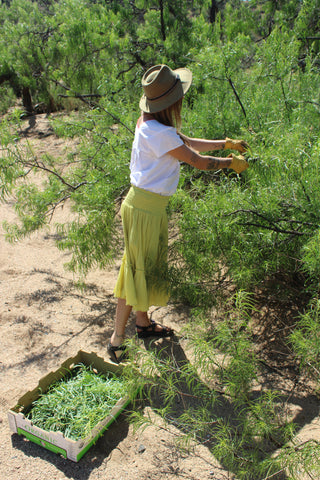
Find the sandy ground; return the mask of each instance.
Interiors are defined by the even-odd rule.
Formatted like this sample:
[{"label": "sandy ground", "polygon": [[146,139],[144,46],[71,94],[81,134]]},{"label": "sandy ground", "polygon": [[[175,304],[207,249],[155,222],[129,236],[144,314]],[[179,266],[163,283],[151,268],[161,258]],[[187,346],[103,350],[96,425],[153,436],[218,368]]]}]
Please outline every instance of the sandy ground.
[{"label": "sandy ground", "polygon": [[[107,358],[106,346],[112,331],[115,308],[115,302],[112,292],[120,262],[108,271],[92,271],[86,280],[87,287],[84,292],[76,288],[73,276],[63,268],[70,255],[56,249],[54,230],[40,231],[23,241],[13,244],[6,243],[2,228],[0,234],[0,398],[0,479],[7,480],[61,480],[65,479],[86,480],[163,479],[218,480],[235,478],[233,474],[225,470],[212,456],[207,448],[198,444],[192,453],[186,454],[179,453],[174,445],[176,430],[172,425],[168,430],[151,426],[135,433],[123,413],[117,420],[88,452],[79,463],[74,463],[42,448],[10,432],[6,413],[25,392],[35,388],[40,378],[59,367],[62,361],[75,354],[81,349]],[[287,359],[284,368],[277,372],[278,365],[272,364],[264,381],[272,388],[280,389],[286,397],[288,409],[298,426],[299,438],[303,441],[313,438],[320,441],[319,414],[319,400],[305,384],[287,366]],[[76,143],[62,141],[53,135],[44,115],[39,115],[27,131],[29,141],[38,157],[44,153],[62,155],[77,148]],[[153,311],[153,318],[169,325],[177,331],[170,347],[178,349],[183,353],[184,343],[179,341],[179,329],[188,319],[188,312],[186,308],[170,305]],[[0,220],[13,221],[15,217],[13,199],[0,205]],[[57,212],[53,222],[68,218],[71,213],[66,208]],[[128,324],[128,336],[134,333],[133,320]],[[272,333],[269,332],[268,347],[272,342]],[[266,358],[266,362],[271,362],[271,356]]]}]

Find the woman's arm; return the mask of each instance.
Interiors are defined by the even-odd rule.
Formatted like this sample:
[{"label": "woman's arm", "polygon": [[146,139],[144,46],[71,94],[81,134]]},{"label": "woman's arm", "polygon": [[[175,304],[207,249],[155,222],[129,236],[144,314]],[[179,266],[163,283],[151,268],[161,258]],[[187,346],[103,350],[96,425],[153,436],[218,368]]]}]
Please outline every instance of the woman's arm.
[{"label": "woman's arm", "polygon": [[188,145],[193,149],[197,151],[198,152],[206,152],[216,150],[220,150],[225,148],[226,140],[211,140],[195,138],[191,138],[183,135],[183,137]]},{"label": "woman's arm", "polygon": [[183,139],[185,143],[198,152],[206,152],[216,150],[229,149],[233,149],[238,151],[242,153],[246,151],[249,147],[246,141],[242,140],[234,140],[227,137],[226,139],[222,140],[211,140],[195,138],[191,138],[184,135],[180,133],[181,138]]},{"label": "woman's arm", "polygon": [[168,153],[177,159],[181,162],[187,163],[196,168],[202,170],[216,170],[222,168],[227,168],[231,166],[232,158],[215,157],[203,155],[201,155],[196,151],[186,145],[181,146],[168,152]]},{"label": "woman's arm", "polygon": [[234,169],[239,174],[249,166],[246,160],[241,155],[237,156],[233,154],[229,157],[214,157],[205,155],[201,155],[187,145],[183,145],[179,147],[168,152],[171,155],[181,162],[187,163],[196,168],[200,170],[216,170],[226,168],[230,168]]}]

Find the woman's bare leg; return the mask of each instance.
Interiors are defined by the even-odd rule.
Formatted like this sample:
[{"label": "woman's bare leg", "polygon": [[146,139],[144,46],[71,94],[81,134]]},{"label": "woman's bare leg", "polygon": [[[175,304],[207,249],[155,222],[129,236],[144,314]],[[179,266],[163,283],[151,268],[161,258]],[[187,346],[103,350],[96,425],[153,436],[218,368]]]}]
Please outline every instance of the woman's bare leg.
[{"label": "woman's bare leg", "polygon": [[[150,329],[147,330],[151,332],[153,332],[152,331],[160,333],[168,333],[169,337],[172,332],[171,328],[162,325],[157,323],[152,326],[151,321],[149,317],[147,312],[140,311],[136,311],[136,325],[137,331],[138,333],[142,331],[141,327],[149,327],[150,325]],[[169,334],[171,331],[170,335]]]},{"label": "woman's bare leg", "polygon": [[125,299],[118,298],[118,302],[116,312],[115,328],[113,333],[111,337],[111,344],[114,346],[118,346],[122,344],[125,336],[125,330],[132,308],[131,306],[127,305]]},{"label": "woman's bare leg", "polygon": [[[113,333],[111,337],[111,345],[115,347],[119,346],[123,343],[125,336],[125,330],[132,308],[131,306],[127,305],[125,299],[118,298],[118,302],[116,312],[115,328]],[[151,325],[151,322],[147,312],[143,311],[136,311],[136,323],[138,332],[140,331],[138,327],[146,327]],[[158,324],[155,327],[155,331],[161,332],[168,328]],[[117,351],[114,353],[122,353]]]},{"label": "woman's bare leg", "polygon": [[146,326],[150,325],[150,320],[148,316],[147,312],[140,311],[136,311],[136,324],[139,326]]}]

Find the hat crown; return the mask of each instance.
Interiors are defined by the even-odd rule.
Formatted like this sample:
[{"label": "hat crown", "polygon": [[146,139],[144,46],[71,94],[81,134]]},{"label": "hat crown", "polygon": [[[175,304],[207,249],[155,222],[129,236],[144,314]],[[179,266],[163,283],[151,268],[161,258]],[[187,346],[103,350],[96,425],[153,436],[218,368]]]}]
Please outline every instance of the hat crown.
[{"label": "hat crown", "polygon": [[142,79],[142,84],[144,93],[148,100],[155,100],[164,96],[170,92],[180,80],[179,74],[177,74],[166,65],[157,65],[149,69],[145,74]]}]

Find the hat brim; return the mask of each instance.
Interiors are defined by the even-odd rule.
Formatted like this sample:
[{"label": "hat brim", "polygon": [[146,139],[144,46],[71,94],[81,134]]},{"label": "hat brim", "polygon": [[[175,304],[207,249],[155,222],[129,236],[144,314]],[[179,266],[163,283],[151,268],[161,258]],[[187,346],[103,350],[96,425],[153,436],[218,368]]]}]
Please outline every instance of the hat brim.
[{"label": "hat brim", "polygon": [[192,83],[192,73],[189,69],[185,68],[179,68],[172,71],[178,75],[179,75],[181,81],[177,85],[169,94],[157,100],[153,100],[151,101],[143,94],[140,100],[139,106],[142,111],[148,113],[156,113],[165,109],[169,107],[175,103],[179,100],[186,94],[190,87]]}]

